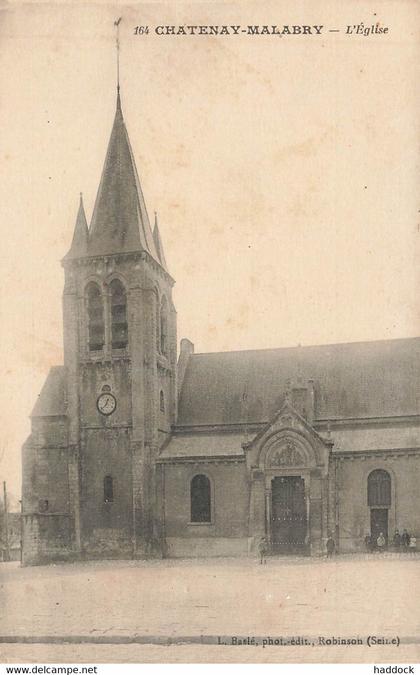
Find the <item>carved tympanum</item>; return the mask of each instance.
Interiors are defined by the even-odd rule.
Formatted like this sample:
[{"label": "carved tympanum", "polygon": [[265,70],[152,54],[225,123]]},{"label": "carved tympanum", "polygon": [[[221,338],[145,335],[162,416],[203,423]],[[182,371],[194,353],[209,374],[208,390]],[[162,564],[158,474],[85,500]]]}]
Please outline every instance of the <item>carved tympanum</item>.
[{"label": "carved tympanum", "polygon": [[287,441],[286,443],[277,449],[271,457],[270,462],[270,467],[287,466],[302,466],[304,463],[301,453],[297,449],[293,442]]}]

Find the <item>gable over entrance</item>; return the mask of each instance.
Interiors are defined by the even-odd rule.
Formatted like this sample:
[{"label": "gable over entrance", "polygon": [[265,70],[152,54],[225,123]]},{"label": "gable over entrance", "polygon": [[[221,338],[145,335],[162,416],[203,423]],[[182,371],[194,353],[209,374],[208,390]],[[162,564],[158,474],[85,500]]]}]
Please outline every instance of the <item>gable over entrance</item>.
[{"label": "gable over entrance", "polygon": [[247,463],[250,469],[257,467],[263,471],[276,466],[285,468],[297,466],[308,469],[318,468],[325,476],[328,472],[329,457],[332,445],[330,441],[321,437],[309,423],[286,401],[281,408],[270,421],[257,435],[253,440],[243,446],[247,457]]}]

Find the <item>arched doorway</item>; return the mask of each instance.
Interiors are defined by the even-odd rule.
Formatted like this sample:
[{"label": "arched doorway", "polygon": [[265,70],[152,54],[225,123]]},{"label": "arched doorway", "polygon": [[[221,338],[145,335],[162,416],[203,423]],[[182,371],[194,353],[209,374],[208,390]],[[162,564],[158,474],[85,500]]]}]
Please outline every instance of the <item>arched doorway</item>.
[{"label": "arched doorway", "polygon": [[368,477],[368,482],[367,489],[368,505],[370,508],[370,524],[371,540],[375,546],[377,539],[381,532],[388,544],[388,515],[391,504],[391,478],[389,473],[382,469],[378,469],[371,472]]},{"label": "arched doorway", "polygon": [[308,490],[310,470],[308,466],[307,454],[301,440],[288,435],[277,442],[268,454],[266,464],[266,475],[269,480],[269,491],[271,498],[269,513],[269,525],[271,544],[274,553],[286,554],[306,553],[309,541],[308,532],[309,521],[308,516]]}]

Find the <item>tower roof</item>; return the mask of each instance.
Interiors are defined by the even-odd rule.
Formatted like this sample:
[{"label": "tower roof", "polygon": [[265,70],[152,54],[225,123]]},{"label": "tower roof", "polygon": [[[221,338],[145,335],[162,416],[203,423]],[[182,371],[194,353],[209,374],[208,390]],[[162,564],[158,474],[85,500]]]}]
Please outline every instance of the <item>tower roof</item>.
[{"label": "tower roof", "polygon": [[80,201],[74,232],[72,243],[69,251],[66,256],[66,258],[74,258],[86,255],[88,242],[88,227],[84,207],[82,193],[80,193]]},{"label": "tower roof", "polygon": [[156,261],[160,262],[153,237],[142,191],[122,112],[119,92],[118,91],[116,111],[112,130],[96,200],[89,232],[88,255],[105,255],[114,253],[146,250]]},{"label": "tower roof", "polygon": [[163,248],[162,240],[161,240],[159,228],[158,223],[157,213],[155,211],[155,222],[153,232],[153,237],[155,245],[156,250],[159,258],[159,261],[164,269],[168,271],[167,265]]}]

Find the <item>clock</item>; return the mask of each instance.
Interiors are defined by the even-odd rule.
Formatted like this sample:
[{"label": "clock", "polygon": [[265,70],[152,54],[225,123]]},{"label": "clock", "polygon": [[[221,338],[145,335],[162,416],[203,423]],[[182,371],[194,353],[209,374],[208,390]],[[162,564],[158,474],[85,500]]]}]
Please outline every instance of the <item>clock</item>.
[{"label": "clock", "polygon": [[117,403],[116,399],[114,395],[108,392],[100,394],[97,400],[97,405],[98,411],[102,414],[107,416],[112,414],[115,411]]}]

